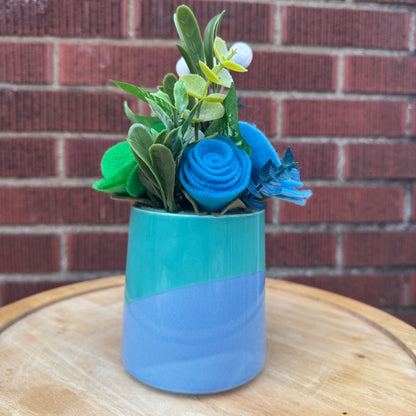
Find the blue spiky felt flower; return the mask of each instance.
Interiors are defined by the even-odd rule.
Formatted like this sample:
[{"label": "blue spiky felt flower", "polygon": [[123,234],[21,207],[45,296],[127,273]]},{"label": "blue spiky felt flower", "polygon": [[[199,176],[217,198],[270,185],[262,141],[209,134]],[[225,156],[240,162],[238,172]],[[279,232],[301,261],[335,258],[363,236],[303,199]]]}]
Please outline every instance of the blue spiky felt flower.
[{"label": "blue spiky felt flower", "polygon": [[304,185],[300,180],[299,168],[294,160],[293,154],[290,148],[287,149],[281,161],[273,147],[265,135],[259,130],[250,124],[243,122],[239,122],[239,126],[243,136],[250,146],[252,150],[251,160],[252,162],[252,170],[249,183],[242,196],[243,201],[250,207],[258,209],[265,209],[264,201],[272,197],[276,197],[280,199],[289,201],[299,205],[305,205],[306,201],[313,193],[309,190],[300,190],[295,188],[300,188]]}]

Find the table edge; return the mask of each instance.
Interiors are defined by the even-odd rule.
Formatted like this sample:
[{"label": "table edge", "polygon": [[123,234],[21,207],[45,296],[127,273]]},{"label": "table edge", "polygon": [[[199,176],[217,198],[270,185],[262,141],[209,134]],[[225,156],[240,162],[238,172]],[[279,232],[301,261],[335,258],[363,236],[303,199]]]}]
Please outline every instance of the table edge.
[{"label": "table edge", "polygon": [[36,311],[54,303],[76,296],[87,293],[124,285],[124,276],[120,275],[73,283],[37,293],[6,305],[0,308],[0,333],[15,322]]},{"label": "table edge", "polygon": [[[385,334],[402,348],[416,364],[416,329],[408,324],[393,316],[374,307],[353,299],[321,289],[316,288],[296,283],[269,278],[266,278],[266,286],[268,290],[276,290],[290,292],[303,297],[330,304],[334,307],[338,308],[363,321]],[[72,297],[91,292],[107,289],[124,285],[124,275],[102,278],[70,284],[35,294],[4,306],[0,308],[0,333],[17,321],[38,310],[49,305]]]}]

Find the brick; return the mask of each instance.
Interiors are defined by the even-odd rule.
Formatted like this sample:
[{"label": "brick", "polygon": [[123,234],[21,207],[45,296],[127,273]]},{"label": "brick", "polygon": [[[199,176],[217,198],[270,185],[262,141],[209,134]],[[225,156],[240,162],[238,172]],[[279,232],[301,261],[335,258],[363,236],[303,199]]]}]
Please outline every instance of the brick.
[{"label": "brick", "polygon": [[346,296],[377,307],[396,306],[403,305],[404,299],[404,290],[405,278],[403,274],[388,273],[384,274],[371,274],[349,275],[326,275],[306,276],[302,275],[296,276],[288,276],[285,280],[315,287]]},{"label": "brick", "polygon": [[109,194],[96,191],[90,188],[74,187],[45,188],[37,187],[10,187],[2,186],[0,190],[0,224],[123,224],[128,222],[130,209],[130,203],[111,200]]},{"label": "brick", "polygon": [[283,102],[283,136],[338,136],[397,137],[406,135],[406,121],[407,103],[403,101],[360,101],[338,100],[294,100],[290,99]]},{"label": "brick", "polygon": [[400,187],[387,186],[383,187],[379,186],[356,187],[348,186],[326,187],[318,187],[312,188],[313,195],[308,201],[305,207],[301,207],[288,203],[282,203],[280,206],[280,223],[308,223],[323,222],[327,223],[331,222],[352,223],[391,222],[403,221],[404,188]]},{"label": "brick", "polygon": [[415,306],[416,306],[416,272],[412,272],[409,276],[408,291],[408,305]]},{"label": "brick", "polygon": [[60,46],[60,83],[65,84],[83,84],[87,85],[96,84],[109,84],[110,79],[126,82],[142,86],[154,86],[162,84],[165,73],[175,72],[176,64],[181,55],[175,47],[140,47],[130,46],[96,45],[65,44]]},{"label": "brick", "polygon": [[388,143],[376,144],[363,144],[352,144],[345,146],[345,169],[344,174],[347,179],[412,179],[416,177],[416,165],[414,161],[416,160],[416,143],[402,143],[392,144]]},{"label": "brick", "polygon": [[75,281],[25,281],[23,282],[3,282],[0,287],[0,306],[3,306],[9,303],[14,302],[21,299],[34,294],[59,287],[65,285],[67,285]]},{"label": "brick", "polygon": [[413,195],[412,200],[412,205],[413,209],[412,220],[414,222],[416,222],[416,186],[411,190],[413,191],[412,194]]},{"label": "brick", "polygon": [[[220,36],[225,39],[260,43],[273,42],[274,38],[274,7],[273,3],[224,1],[208,0],[189,0],[185,3],[193,10],[198,21],[203,36],[204,29],[209,20],[221,11],[226,10],[221,23]],[[143,38],[179,38],[172,20],[177,7],[184,2],[180,0],[136,0],[136,36]]]},{"label": "brick", "polygon": [[17,83],[52,83],[52,48],[51,44],[32,43],[0,43],[0,61],[2,64],[0,67],[0,82]]},{"label": "brick", "polygon": [[99,270],[124,270],[125,266],[127,250],[127,233],[74,233],[68,235],[67,239],[68,255],[68,270],[86,271]]},{"label": "brick", "polygon": [[411,135],[412,137],[416,137],[416,101],[413,101],[411,105]]},{"label": "brick", "polygon": [[382,3],[399,4],[404,4],[415,5],[415,0],[353,0],[356,2],[369,2],[369,1],[377,3]]},{"label": "brick", "polygon": [[337,57],[329,55],[287,53],[264,51],[260,51],[253,54],[253,61],[248,69],[248,73],[233,73],[233,77],[238,88],[262,90],[289,90],[312,91],[335,91],[336,87],[336,67]]},{"label": "brick", "polygon": [[384,11],[322,8],[282,6],[282,40],[284,44],[318,45],[338,47],[356,47],[390,49],[408,49],[409,13]]},{"label": "brick", "polygon": [[119,140],[97,139],[83,138],[78,139],[69,139],[65,140],[65,172],[67,177],[102,177],[100,166],[102,157],[107,149],[121,141]]},{"label": "brick", "polygon": [[309,143],[287,142],[278,141],[280,142],[273,142],[273,145],[280,157],[283,157],[284,153],[289,146],[292,151],[300,169],[301,180],[308,179],[333,179],[337,178],[338,148],[336,144],[332,143]]},{"label": "brick", "polygon": [[123,102],[127,99],[134,109],[135,99],[124,94],[74,91],[56,91],[0,90],[0,130],[7,131],[56,131],[85,132],[126,132],[131,124],[124,113]]},{"label": "brick", "polygon": [[270,199],[266,202],[265,203],[266,207],[265,212],[265,222],[268,223],[272,223],[273,221],[273,201],[274,200]]},{"label": "brick", "polygon": [[59,257],[59,237],[55,235],[31,235],[24,234],[20,235],[0,235],[0,273],[45,273],[56,272],[60,270]]},{"label": "brick", "polygon": [[412,309],[397,311],[399,312],[393,312],[393,315],[397,318],[401,320],[414,327],[416,327],[416,310],[412,308]]},{"label": "brick", "polygon": [[416,58],[412,57],[388,57],[366,56],[347,56],[345,59],[345,85],[344,90],[348,92],[380,93],[405,94],[412,94],[416,93]]},{"label": "brick", "polygon": [[239,116],[239,119],[256,125],[256,127],[262,131],[267,137],[271,137],[275,135],[277,131],[277,103],[271,99],[259,97],[251,97],[241,96],[240,104],[247,106],[245,107],[241,107],[238,112]]},{"label": "brick", "polygon": [[55,176],[57,173],[56,158],[56,141],[51,138],[0,138],[0,177],[42,177]]},{"label": "brick", "polygon": [[128,0],[64,0],[35,0],[15,1],[7,0],[0,3],[0,35],[7,36],[48,36],[71,37],[101,37],[120,38],[128,36]]},{"label": "brick", "polygon": [[349,267],[352,266],[409,266],[416,265],[416,231],[396,231],[392,232],[386,231],[379,232],[348,232],[344,234],[344,265]]},{"label": "brick", "polygon": [[335,266],[335,256],[336,238],[334,234],[328,233],[270,233],[266,235],[266,263],[267,267],[278,266],[294,267]]}]

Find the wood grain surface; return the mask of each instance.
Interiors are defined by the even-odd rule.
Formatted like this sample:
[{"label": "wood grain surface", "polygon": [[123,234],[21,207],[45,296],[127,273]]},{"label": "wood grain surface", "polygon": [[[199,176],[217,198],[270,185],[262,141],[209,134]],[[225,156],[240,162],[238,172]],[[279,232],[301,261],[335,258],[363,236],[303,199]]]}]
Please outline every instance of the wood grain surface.
[{"label": "wood grain surface", "polygon": [[267,326],[267,353],[266,364],[260,375],[246,385],[228,392],[204,396],[188,396],[165,393],[149,387],[135,380],[125,371],[121,361],[121,339],[124,280],[121,276],[66,286],[32,296],[0,309],[0,415],[25,415],[63,416],[114,415],[118,416],[141,415],[187,416],[230,415],[236,416],[279,415],[372,415],[416,415],[416,330],[393,317],[359,302],[320,290],[285,282],[268,280],[266,292]]}]

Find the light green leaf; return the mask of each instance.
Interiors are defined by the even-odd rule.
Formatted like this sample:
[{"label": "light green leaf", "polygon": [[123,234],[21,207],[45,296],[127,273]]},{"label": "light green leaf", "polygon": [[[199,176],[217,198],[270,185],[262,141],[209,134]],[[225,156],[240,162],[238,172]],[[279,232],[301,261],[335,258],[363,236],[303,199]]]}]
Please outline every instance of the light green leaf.
[{"label": "light green leaf", "polygon": [[208,97],[203,98],[203,100],[211,102],[223,102],[226,96],[225,94],[218,93],[214,93],[207,96]]},{"label": "light green leaf", "polygon": [[189,100],[185,84],[183,80],[180,80],[175,83],[173,92],[174,96],[175,107],[176,107],[179,117],[181,117],[186,108],[187,108]]},{"label": "light green leaf", "polygon": [[201,76],[194,74],[189,74],[181,77],[180,80],[184,82],[186,89],[187,93],[190,95],[199,99],[201,99],[204,93],[206,86],[206,81]]},{"label": "light green leaf", "polygon": [[221,69],[217,76],[218,76],[219,80],[218,84],[227,88],[230,88],[232,83],[233,83],[233,79],[227,69],[223,68],[224,69]]},{"label": "light green leaf", "polygon": [[152,164],[164,192],[166,198],[163,202],[165,203],[168,212],[178,212],[174,198],[176,166],[171,152],[168,148],[161,144],[155,144],[150,147],[149,151]]},{"label": "light green leaf", "polygon": [[214,64],[213,57],[214,52],[213,51],[213,42],[218,33],[222,18],[225,11],[222,11],[221,13],[211,19],[208,23],[205,29],[204,36],[204,46],[205,62],[209,68],[213,68]]},{"label": "light green leaf", "polygon": [[225,61],[229,54],[225,41],[219,37],[216,37],[214,41],[214,52],[218,60],[222,63]]},{"label": "light green leaf", "polygon": [[224,108],[221,103],[215,102],[203,101],[199,112],[192,121],[197,122],[201,122],[210,121],[222,118],[224,115]]},{"label": "light green leaf", "polygon": [[199,61],[199,65],[202,70],[204,74],[207,78],[208,80],[214,83],[219,83],[219,80],[217,76],[206,64],[201,61]]},{"label": "light green leaf", "polygon": [[236,72],[247,72],[247,69],[240,65],[232,61],[227,61],[229,60],[222,62],[222,65],[227,68]]}]

